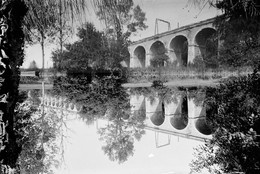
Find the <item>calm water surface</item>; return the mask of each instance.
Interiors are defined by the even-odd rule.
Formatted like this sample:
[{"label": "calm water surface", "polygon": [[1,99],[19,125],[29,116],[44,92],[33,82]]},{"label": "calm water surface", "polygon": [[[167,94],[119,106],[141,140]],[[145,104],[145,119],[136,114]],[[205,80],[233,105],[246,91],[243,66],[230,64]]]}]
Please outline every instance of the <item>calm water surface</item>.
[{"label": "calm water surface", "polygon": [[123,88],[115,82],[111,81],[105,83],[105,81],[94,83],[90,86],[79,80],[75,84],[75,81],[64,82],[54,85],[54,90],[45,92],[44,101],[40,96],[41,102],[40,107],[44,102],[44,110],[47,115],[54,115],[58,118],[63,118],[62,131],[56,140],[59,148],[63,150],[62,158],[57,157],[60,161],[60,167],[55,169],[56,173],[80,174],[91,173],[125,173],[130,174],[137,173],[152,174],[189,173],[190,169],[189,164],[193,158],[194,148],[205,143],[204,142],[211,138],[211,130],[206,121],[206,112],[203,105],[205,96],[205,90],[201,89],[169,88],[160,86],[151,88]]}]

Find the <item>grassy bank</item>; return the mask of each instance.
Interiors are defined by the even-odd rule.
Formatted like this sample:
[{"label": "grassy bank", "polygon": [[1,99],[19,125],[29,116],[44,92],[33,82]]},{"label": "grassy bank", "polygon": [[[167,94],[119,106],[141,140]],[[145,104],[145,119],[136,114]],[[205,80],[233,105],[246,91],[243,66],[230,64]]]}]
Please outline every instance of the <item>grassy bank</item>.
[{"label": "grassy bank", "polygon": [[193,79],[208,80],[218,80],[234,76],[237,76],[246,75],[252,72],[252,69],[250,68],[230,69],[224,68],[226,69],[211,69],[203,70],[196,68],[172,68],[164,67],[162,68],[135,68],[129,69],[129,73],[128,80],[129,83],[144,83],[151,82],[155,80],[160,80],[164,82],[169,82],[179,80]]}]

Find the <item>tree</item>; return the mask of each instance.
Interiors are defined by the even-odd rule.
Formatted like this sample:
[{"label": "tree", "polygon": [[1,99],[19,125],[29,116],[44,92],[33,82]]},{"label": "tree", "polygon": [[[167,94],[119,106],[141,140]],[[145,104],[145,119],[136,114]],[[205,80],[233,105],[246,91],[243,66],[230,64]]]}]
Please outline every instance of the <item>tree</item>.
[{"label": "tree", "polygon": [[219,44],[218,51],[218,55],[209,57],[207,58],[209,62],[214,62],[214,59],[218,61],[220,66],[229,66],[233,67],[250,66],[255,67],[255,65],[258,66],[259,58],[259,50],[260,42],[259,44],[260,18],[260,5],[259,1],[255,0],[223,0],[219,1],[213,0],[196,0],[194,4],[204,4],[208,3],[220,10],[222,10],[223,14],[217,17],[214,23],[217,30],[217,34],[212,41],[212,45],[215,45],[213,40],[220,40],[222,44]]},{"label": "tree", "polygon": [[118,163],[122,163],[126,161],[130,156],[133,156],[134,152],[134,141],[137,140],[139,141],[144,133],[145,133],[144,128],[143,118],[139,118],[142,116],[136,114],[131,116],[129,97],[124,90],[119,88],[117,91],[120,91],[120,95],[115,95],[113,98],[109,97],[110,101],[106,101],[105,105],[107,109],[106,113],[103,117],[109,121],[109,124],[103,128],[99,128],[98,132],[100,135],[100,140],[105,143],[102,149],[106,155],[107,155],[111,161],[117,161]]},{"label": "tree", "polygon": [[0,44],[1,53],[0,58],[1,58],[0,67],[0,81],[1,85],[0,96],[0,118],[1,125],[0,148],[0,171],[6,173],[10,172],[11,169],[15,168],[18,155],[21,149],[17,144],[16,140],[16,136],[14,130],[14,110],[16,103],[18,99],[18,94],[19,76],[20,72],[19,67],[22,65],[24,56],[23,54],[24,42],[24,35],[22,29],[22,25],[23,19],[26,13],[27,9],[23,1],[19,0],[12,0],[8,1],[1,1],[0,6],[0,23],[1,27]]},{"label": "tree", "polygon": [[57,50],[58,51],[53,52],[52,58],[55,66],[56,71],[65,71],[76,74],[81,72],[81,73],[85,72],[90,71],[91,68],[96,69],[103,69],[116,67],[120,67],[120,56],[113,47],[109,47],[107,39],[104,35],[103,32],[97,31],[95,27],[91,23],[87,23],[78,29],[77,35],[80,39],[74,43],[65,45],[66,50],[61,53]]},{"label": "tree", "polygon": [[206,97],[207,116],[207,120],[215,131],[211,140],[202,147],[198,149],[195,160],[193,161],[192,166],[193,170],[199,171],[203,168],[220,172],[218,173],[224,172],[228,173],[233,172],[243,172],[247,174],[252,173],[259,173],[260,169],[260,141],[259,137],[260,131],[259,127],[260,125],[260,92],[258,87],[260,83],[260,76],[259,71],[255,70],[253,74],[243,77],[239,77],[227,80],[226,82],[222,84],[216,89],[208,89]]},{"label": "tree", "polygon": [[166,65],[168,63],[169,59],[168,55],[167,55],[164,53],[160,54],[155,54],[151,60],[150,61],[152,67],[162,67]]},{"label": "tree", "polygon": [[[134,4],[132,0],[128,1],[122,0],[114,0],[110,2],[106,2],[106,1],[101,0],[99,1],[94,1],[95,4],[97,8],[97,15],[100,19],[104,21],[106,26],[109,31],[115,34],[115,38],[118,40],[122,39],[123,35],[125,35],[127,39],[131,34],[136,32],[139,30],[143,30],[147,28],[147,27],[144,22],[145,22],[146,18],[145,19],[145,14],[142,10],[139,5],[138,5],[134,7]],[[113,28],[112,30],[110,29]]]},{"label": "tree", "polygon": [[[38,110],[38,105],[35,101],[35,98],[28,98],[26,95],[26,91],[21,95],[19,95],[19,100],[16,106],[15,111],[15,126],[14,128],[16,133],[18,146],[21,147],[21,152],[19,155],[17,162],[17,172],[19,172],[31,174],[35,174],[40,173],[43,171],[47,173],[52,173],[51,165],[57,165],[58,162],[54,159],[54,155],[56,154],[57,148],[54,142],[57,132],[57,124],[53,124],[53,122],[56,122],[56,116],[51,114],[47,114],[45,118],[44,126],[43,128],[40,120],[41,116],[40,110]],[[42,138],[41,135],[42,129],[44,129],[44,139],[43,137],[44,143],[49,147],[45,149],[41,149],[40,142]]]},{"label": "tree", "polygon": [[45,51],[45,43],[48,38],[50,43],[51,39],[52,40],[56,33],[56,26],[57,22],[56,9],[54,1],[40,1],[36,0],[32,1],[27,1],[29,10],[25,19],[25,25],[27,29],[28,35],[29,38],[30,36],[30,40],[34,40],[39,43],[40,43],[42,51],[42,69],[44,69]]},{"label": "tree", "polygon": [[22,65],[24,57],[24,34],[22,29],[24,25],[24,18],[28,9],[28,4],[32,1],[22,0],[4,0],[0,2],[0,23],[1,27],[0,42],[1,55],[0,70],[0,79],[1,87],[0,94],[1,98],[0,103],[1,128],[0,145],[0,161],[1,173],[9,173],[15,168],[17,159],[21,149],[18,145],[16,141],[17,138],[14,131],[14,111],[18,98],[18,89],[20,76],[20,72],[19,67]]},{"label": "tree", "polygon": [[[106,155],[108,155],[109,159],[112,161],[117,161],[119,164],[125,162],[128,158],[129,156],[133,156],[134,147],[134,143],[135,137],[138,141],[144,133],[144,131],[142,127],[138,127],[138,124],[132,125],[128,122],[127,121],[123,121],[122,118],[121,119],[115,120],[104,128],[101,128],[97,131],[100,135],[100,140],[104,141],[105,145],[101,147],[103,148],[102,149]],[[139,123],[140,126],[142,124],[140,123]]]},{"label": "tree", "polygon": [[74,1],[70,0],[48,0],[44,1],[34,0],[33,1],[29,0],[24,0],[29,9],[27,15],[25,19],[25,27],[27,35],[28,40],[32,41],[32,39],[40,43],[42,50],[42,58],[43,70],[44,68],[44,60],[45,52],[44,48],[46,40],[49,42],[53,41],[58,33],[59,31],[59,39],[60,51],[62,52],[64,40],[64,30],[69,31],[68,21],[73,22],[75,18],[80,19],[86,8],[86,4],[84,0],[78,0]]},{"label": "tree", "polygon": [[223,11],[224,15],[228,16],[232,16],[236,15],[248,17],[255,17],[260,15],[259,8],[259,2],[257,2],[257,0],[216,0],[189,0],[188,3],[189,4],[197,6],[198,5],[202,7],[202,9],[208,4],[214,7],[216,7]]},{"label": "tree", "polygon": [[91,84],[88,83],[86,78],[70,77],[58,78],[60,79],[55,80],[54,87],[54,93],[64,96],[70,100],[82,106],[82,109],[80,114],[83,120],[84,120],[89,124],[98,119],[104,119],[108,120],[111,124],[107,125],[105,128],[101,128],[98,132],[100,134],[100,138],[105,144],[102,148],[105,154],[107,154],[112,161],[117,161],[121,163],[127,160],[129,156],[133,155],[134,146],[133,144],[135,139],[139,141],[144,133],[144,127],[143,122],[144,120],[143,115],[131,115],[130,108],[131,110],[129,95],[121,85],[120,80],[109,77],[102,77],[94,79]]},{"label": "tree", "polygon": [[114,0],[110,1],[102,0],[93,1],[96,8],[96,12],[100,19],[104,21],[106,25],[107,34],[110,38],[110,44],[114,46],[115,50],[120,54],[121,59],[127,61],[129,58],[128,50],[129,38],[131,34],[136,32],[139,30],[143,30],[147,28],[144,22],[146,21],[145,14],[138,5],[134,7],[133,0]]}]

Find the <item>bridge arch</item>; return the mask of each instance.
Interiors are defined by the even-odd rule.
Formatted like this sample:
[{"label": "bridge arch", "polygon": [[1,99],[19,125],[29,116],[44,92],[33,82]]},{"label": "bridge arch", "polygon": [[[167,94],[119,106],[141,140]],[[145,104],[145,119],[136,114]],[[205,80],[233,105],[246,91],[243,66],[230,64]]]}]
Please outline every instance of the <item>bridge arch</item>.
[{"label": "bridge arch", "polygon": [[[214,52],[214,49],[211,47],[214,45],[209,45],[211,37],[212,36],[216,33],[216,30],[212,27],[205,27],[207,28],[203,28],[197,32],[194,38],[194,43],[196,46],[195,57],[199,57],[198,56],[203,58],[204,57],[213,54],[215,54],[215,52],[217,48],[216,47]],[[215,45],[218,43],[214,43]],[[210,46],[211,48],[207,47]],[[213,41],[216,42],[218,41]]]},{"label": "bridge arch", "polygon": [[182,35],[178,35],[173,38],[172,38],[170,42],[169,47],[172,52],[171,51],[171,55],[173,59],[173,60],[177,61],[177,65],[186,67],[188,62],[188,40],[186,36]]},{"label": "bridge arch", "polygon": [[133,53],[136,64],[140,66],[138,67],[145,67],[146,57],[146,51],[144,47],[139,45],[140,46],[138,46],[135,48]]},{"label": "bridge arch", "polygon": [[158,106],[157,106],[156,110],[152,115],[150,118],[151,121],[155,126],[159,126],[163,124],[165,120],[165,108],[164,103],[160,101]]},{"label": "bridge arch", "polygon": [[[166,48],[163,42],[158,40],[159,41],[155,41],[150,47],[151,62],[157,58],[162,59],[164,59],[162,60],[167,59],[168,56],[166,54]],[[167,62],[165,61],[160,61],[160,63],[154,64],[156,63],[151,63],[151,65],[154,66],[165,66]]]},{"label": "bridge arch", "polygon": [[173,127],[178,130],[182,130],[186,128],[188,124],[188,102],[187,95],[183,97],[181,102],[176,111],[174,114],[174,116],[170,118],[170,122]]},{"label": "bridge arch", "polygon": [[206,119],[205,117],[201,118],[200,118],[196,121],[195,126],[197,130],[201,133],[205,135],[211,135],[212,133],[212,131],[209,125],[207,124]]}]

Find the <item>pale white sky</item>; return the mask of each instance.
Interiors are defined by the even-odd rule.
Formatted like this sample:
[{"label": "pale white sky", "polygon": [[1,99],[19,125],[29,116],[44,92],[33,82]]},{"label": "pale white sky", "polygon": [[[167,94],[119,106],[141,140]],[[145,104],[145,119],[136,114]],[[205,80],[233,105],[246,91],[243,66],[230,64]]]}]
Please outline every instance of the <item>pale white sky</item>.
[{"label": "pale white sky", "polygon": [[[213,17],[217,15],[216,9],[212,8],[206,7],[201,11],[199,7],[187,7],[188,0],[134,0],[135,4],[139,4],[142,9],[146,14],[147,19],[146,23],[149,27],[144,31],[140,32],[131,39],[133,40],[137,40],[154,35],[155,23],[156,18],[162,19],[171,22],[171,29],[176,29],[178,22],[180,27],[182,26],[197,22]],[[39,67],[42,67],[41,49],[39,45],[36,45],[27,47],[25,53],[26,54],[25,59],[23,66],[24,68],[28,68],[29,65],[34,59]],[[102,25],[100,21],[96,17],[91,6],[90,5],[87,13],[86,20],[92,22],[100,29]],[[52,62],[50,58],[52,51],[58,46],[52,45],[47,45],[46,50],[45,67],[52,67]],[[167,31],[167,27],[165,23],[160,23],[159,28],[159,32]]]}]

